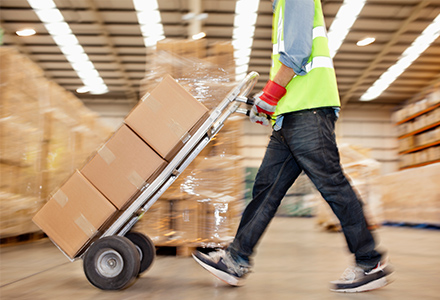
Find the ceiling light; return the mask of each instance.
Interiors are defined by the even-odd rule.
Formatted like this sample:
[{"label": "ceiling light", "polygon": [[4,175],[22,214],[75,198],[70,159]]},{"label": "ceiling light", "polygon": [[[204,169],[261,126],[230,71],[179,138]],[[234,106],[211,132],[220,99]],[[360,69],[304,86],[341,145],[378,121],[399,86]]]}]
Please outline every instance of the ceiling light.
[{"label": "ceiling light", "polygon": [[33,0],[28,0],[28,2],[31,6],[32,8],[36,10],[40,10],[56,8],[56,6],[53,1],[49,1]]},{"label": "ceiling light", "polygon": [[82,86],[84,87],[77,88],[76,91],[78,93],[86,93],[90,91],[89,87],[87,86]]},{"label": "ceiling light", "polygon": [[206,35],[206,33],[204,32],[200,32],[200,33],[193,35],[192,38],[194,40],[196,40],[204,38]]},{"label": "ceiling light", "polygon": [[69,62],[85,86],[82,90],[99,91],[100,94],[109,91],[103,80],[96,69],[76,37],[72,32],[71,27],[65,22],[61,12],[57,9],[53,0],[28,0],[29,4],[43,23],[45,27]]},{"label": "ceiling light", "polygon": [[27,36],[31,36],[37,33],[36,32],[34,29],[30,29],[28,28],[29,29],[24,29],[16,31],[16,34],[19,36],[25,37]]},{"label": "ceiling light", "polygon": [[36,13],[41,20],[45,20],[46,23],[62,22],[65,20],[64,19],[61,13],[58,9],[54,8],[49,8],[51,9],[41,9],[35,10]]},{"label": "ceiling light", "polygon": [[360,40],[355,44],[358,46],[366,46],[372,44],[375,40],[375,38],[373,37],[368,37],[366,38],[365,38],[361,40]]},{"label": "ceiling light", "polygon": [[369,101],[374,99],[381,95],[389,86],[398,77],[433,43],[440,35],[440,13],[429,26],[423,31],[421,35],[417,37],[411,45],[411,46],[406,49],[396,63],[383,73],[380,77],[360,98],[361,101]]},{"label": "ceiling light", "polygon": [[49,23],[45,24],[45,26],[48,31],[51,35],[65,35],[72,34],[72,32],[68,24],[64,22],[57,22],[55,23]]},{"label": "ceiling light", "polygon": [[132,0],[137,14],[138,22],[141,26],[141,31],[144,38],[144,43],[146,47],[153,47],[157,45],[157,41],[161,40],[165,38],[163,27],[159,10],[157,0]]},{"label": "ceiling light", "polygon": [[252,47],[258,8],[260,0],[238,0],[236,3],[232,44],[234,48],[234,55],[236,66],[236,80],[240,80],[245,77],[247,70],[248,72],[249,59],[251,52],[251,47]]},{"label": "ceiling light", "polygon": [[336,15],[334,20],[329,29],[328,36],[329,45],[330,51],[330,56],[334,57],[340,47],[365,4],[366,0],[344,0],[344,1]]}]

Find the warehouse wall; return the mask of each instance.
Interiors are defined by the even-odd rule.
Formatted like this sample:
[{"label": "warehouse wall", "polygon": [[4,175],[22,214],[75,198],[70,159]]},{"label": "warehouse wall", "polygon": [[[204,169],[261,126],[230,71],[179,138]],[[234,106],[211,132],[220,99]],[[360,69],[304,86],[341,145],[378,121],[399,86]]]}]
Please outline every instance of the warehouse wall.
[{"label": "warehouse wall", "polygon": [[122,123],[126,115],[132,110],[133,104],[128,103],[124,101],[124,102],[115,101],[109,102],[85,102],[86,107],[95,112],[99,114],[101,118],[106,124],[110,126],[116,130]]},{"label": "warehouse wall", "polygon": [[336,130],[337,138],[339,144],[344,143],[360,146],[364,148],[370,149],[370,156],[382,164],[382,174],[387,174],[398,170],[398,145],[394,126],[391,120],[391,113],[395,110],[395,106],[391,106],[368,104],[358,104],[356,105],[348,105],[343,107],[340,118],[337,123]]}]

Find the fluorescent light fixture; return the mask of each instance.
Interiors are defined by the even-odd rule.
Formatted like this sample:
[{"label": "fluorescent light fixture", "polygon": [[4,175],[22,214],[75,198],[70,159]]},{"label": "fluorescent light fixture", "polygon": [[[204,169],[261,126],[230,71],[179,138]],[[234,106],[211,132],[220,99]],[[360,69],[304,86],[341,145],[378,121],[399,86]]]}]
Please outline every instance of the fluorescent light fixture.
[{"label": "fluorescent light fixture", "polygon": [[368,37],[366,38],[365,38],[361,40],[360,40],[355,44],[358,46],[363,47],[361,46],[366,46],[371,44],[376,41],[374,37]]},{"label": "fluorescent light fixture", "polygon": [[52,9],[43,9],[35,10],[36,13],[40,19],[41,20],[45,20],[46,24],[47,23],[63,22],[65,20],[64,19],[61,13],[58,9],[54,8],[50,8]]},{"label": "fluorescent light fixture", "polygon": [[383,73],[379,78],[360,98],[361,101],[369,101],[374,99],[381,95],[389,86],[398,77],[427,49],[440,35],[440,13],[433,21],[414,41],[403,53],[396,63]]},{"label": "fluorescent light fixture", "polygon": [[76,90],[77,93],[85,93],[90,92],[90,91],[89,87],[85,86],[78,88]]},{"label": "fluorescent light fixture", "polygon": [[161,40],[165,38],[163,27],[159,10],[157,0],[132,0],[137,14],[138,22],[141,26],[141,31],[144,38],[144,43],[146,47],[153,47],[157,45],[157,41]]},{"label": "fluorescent light fixture", "polygon": [[28,29],[24,29],[16,31],[16,33],[17,35],[22,37],[31,36],[37,33],[36,32],[34,29],[26,28]]},{"label": "fluorescent light fixture", "polygon": [[63,22],[58,22],[54,23],[49,23],[45,24],[45,26],[49,33],[52,35],[58,36],[59,35],[65,35],[72,34],[72,32],[69,25],[67,23]]},{"label": "fluorescent light fixture", "polygon": [[240,80],[244,78],[248,69],[255,28],[257,17],[257,13],[260,0],[238,0],[236,3],[232,44],[234,48],[234,55],[236,66],[236,81]]},{"label": "fluorescent light fixture", "polygon": [[250,60],[250,57],[248,56],[243,56],[245,57],[240,57],[235,60],[236,65],[239,66],[244,65],[248,65]]},{"label": "fluorescent light fixture", "polygon": [[78,40],[74,34],[64,34],[62,35],[54,35],[52,36],[55,41],[59,46],[66,47],[77,45],[79,45],[79,41]]},{"label": "fluorescent light fixture", "polygon": [[196,40],[204,38],[206,35],[206,33],[204,32],[200,32],[200,33],[193,35],[192,38],[194,40]]},{"label": "fluorescent light fixture", "polygon": [[339,49],[346,37],[351,28],[365,4],[366,0],[344,0],[344,1],[336,15],[335,19],[329,29],[328,36],[330,55],[333,58]]},{"label": "fluorescent light fixture", "polygon": [[250,48],[245,48],[237,50],[234,51],[234,58],[237,59],[244,57],[250,57],[252,49],[249,47]]},{"label": "fluorescent light fixture", "polygon": [[81,45],[69,26],[65,21],[61,13],[57,8],[53,0],[28,0],[29,5],[32,7],[64,55],[78,75],[85,86],[80,90],[83,92],[87,90],[96,94],[100,94],[108,92],[108,88],[101,77]]},{"label": "fluorescent light fixture", "polygon": [[28,2],[34,10],[46,10],[56,8],[56,6],[53,1],[48,1],[32,0],[28,0]]}]

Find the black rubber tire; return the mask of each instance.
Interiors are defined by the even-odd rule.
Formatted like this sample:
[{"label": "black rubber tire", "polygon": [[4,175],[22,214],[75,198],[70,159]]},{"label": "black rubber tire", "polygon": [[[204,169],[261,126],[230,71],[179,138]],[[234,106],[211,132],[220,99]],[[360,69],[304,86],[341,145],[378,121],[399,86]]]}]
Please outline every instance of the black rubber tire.
[{"label": "black rubber tire", "polygon": [[137,249],[139,253],[140,259],[140,264],[139,275],[149,269],[153,262],[155,258],[156,254],[156,249],[154,244],[151,239],[147,236],[141,233],[137,232],[128,232],[125,236],[134,244]]},{"label": "black rubber tire", "polygon": [[135,246],[128,238],[119,236],[108,236],[100,239],[93,243],[85,254],[83,261],[83,265],[85,274],[90,283],[100,289],[105,290],[119,290],[128,287],[136,279],[140,266],[140,260],[138,251]]}]

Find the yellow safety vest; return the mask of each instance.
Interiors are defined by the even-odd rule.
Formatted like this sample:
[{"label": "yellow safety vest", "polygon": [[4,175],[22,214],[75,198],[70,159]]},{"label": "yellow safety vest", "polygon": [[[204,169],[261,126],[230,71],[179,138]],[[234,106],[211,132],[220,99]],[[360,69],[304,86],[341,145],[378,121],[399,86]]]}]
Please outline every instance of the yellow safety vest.
[{"label": "yellow safety vest", "polygon": [[[275,116],[291,112],[307,109],[322,107],[336,107],[340,106],[340,102],[335,73],[332,60],[329,51],[327,34],[320,0],[314,0],[315,6],[313,26],[313,38],[311,54],[308,60],[306,67],[307,74],[302,76],[296,75],[286,87],[287,91],[285,95],[279,102],[275,112]],[[279,52],[284,51],[284,36],[283,32],[284,24],[285,0],[279,0],[274,13],[272,37],[273,48],[272,59],[272,66],[270,72],[270,79],[273,80],[281,65]]]}]

